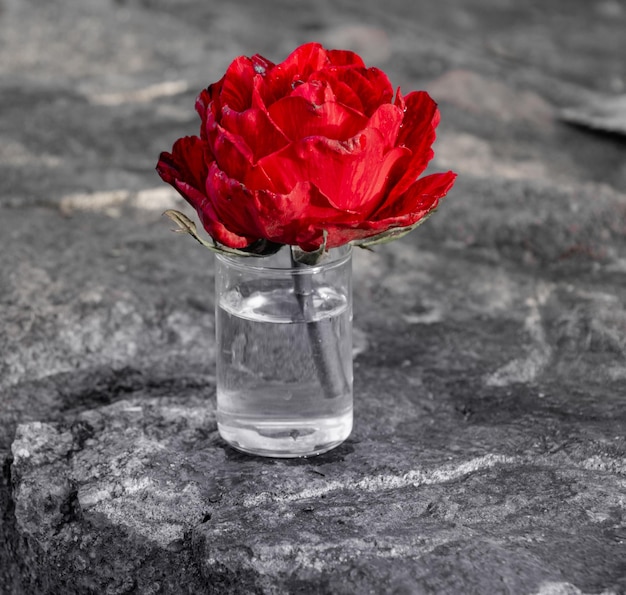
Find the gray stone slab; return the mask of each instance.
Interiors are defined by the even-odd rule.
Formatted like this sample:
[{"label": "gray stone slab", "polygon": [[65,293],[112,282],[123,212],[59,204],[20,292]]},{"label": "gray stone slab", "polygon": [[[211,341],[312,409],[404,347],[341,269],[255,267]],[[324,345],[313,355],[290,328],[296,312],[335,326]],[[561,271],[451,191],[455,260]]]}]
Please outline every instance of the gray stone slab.
[{"label": "gray stone slab", "polygon": [[[0,10],[0,593],[412,593],[617,594],[626,592],[626,148],[621,137],[595,134],[562,123],[564,111],[625,90],[626,10],[622,2],[557,1],[541,7],[509,2],[443,0],[436,4],[403,0],[327,3],[246,2],[49,0],[46,4],[3,0]],[[433,218],[404,240],[354,257],[356,422],[352,438],[331,453],[309,460],[281,461],[244,456],[227,447],[217,436],[214,417],[213,258],[191,240],[171,234],[161,211],[185,205],[153,172],[157,156],[179,136],[198,130],[193,104],[196,91],[219,77],[233,56],[258,52],[280,61],[296,44],[313,39],[353,48],[384,69],[402,89],[427,88],[439,102],[442,114],[433,168],[459,171],[459,181]]]},{"label": "gray stone slab", "polygon": [[[27,592],[42,588],[52,592],[180,592],[292,592],[302,589],[317,592],[373,592],[384,585],[416,592],[497,592],[503,586],[511,592],[534,592],[540,584],[563,578],[589,592],[608,587],[619,589],[625,551],[619,512],[626,490],[623,483],[624,461],[613,455],[624,440],[578,444],[585,432],[574,422],[559,424],[570,429],[561,444],[550,444],[540,424],[528,419],[541,410],[537,407],[507,423],[498,440],[488,422],[459,422],[461,411],[423,413],[412,420],[387,420],[387,429],[374,428],[359,416],[354,436],[335,451],[312,460],[287,462],[246,457],[224,446],[218,438],[209,391],[191,391],[184,396],[155,398],[139,395],[77,415],[70,424],[32,423],[19,426],[12,447],[12,473],[15,525],[22,539],[17,546]],[[408,385],[387,396],[387,407],[407,412],[402,402],[426,400]],[[368,391],[360,391],[367,410]]]}]

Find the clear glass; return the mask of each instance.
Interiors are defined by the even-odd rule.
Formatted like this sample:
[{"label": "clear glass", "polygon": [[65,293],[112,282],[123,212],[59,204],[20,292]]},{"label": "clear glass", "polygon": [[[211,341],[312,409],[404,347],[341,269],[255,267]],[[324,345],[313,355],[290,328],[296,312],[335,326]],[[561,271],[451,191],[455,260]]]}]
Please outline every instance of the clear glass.
[{"label": "clear glass", "polygon": [[351,433],[353,416],[351,247],[332,249],[319,264],[294,266],[289,247],[284,246],[276,255],[261,258],[216,256],[217,403],[217,420],[220,434],[232,446],[242,451],[271,457],[291,457],[310,456],[328,451],[343,442]]}]

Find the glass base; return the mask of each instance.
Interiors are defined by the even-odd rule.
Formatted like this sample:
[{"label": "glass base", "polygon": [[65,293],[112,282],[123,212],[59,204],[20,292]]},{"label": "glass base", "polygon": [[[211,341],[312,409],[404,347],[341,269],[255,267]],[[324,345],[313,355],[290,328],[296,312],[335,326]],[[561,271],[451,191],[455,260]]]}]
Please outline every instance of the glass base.
[{"label": "glass base", "polygon": [[353,415],[351,411],[339,416],[310,419],[272,419],[271,421],[254,419],[247,419],[218,412],[218,430],[223,439],[236,449],[246,453],[275,458],[293,458],[319,455],[336,447],[347,439],[352,429]]}]

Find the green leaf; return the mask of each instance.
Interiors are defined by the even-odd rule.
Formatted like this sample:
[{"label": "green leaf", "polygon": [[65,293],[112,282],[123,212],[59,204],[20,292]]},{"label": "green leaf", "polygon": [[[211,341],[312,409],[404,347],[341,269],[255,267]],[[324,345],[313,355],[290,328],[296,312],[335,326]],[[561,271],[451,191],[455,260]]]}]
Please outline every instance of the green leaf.
[{"label": "green leaf", "polygon": [[223,254],[230,256],[253,257],[261,257],[275,252],[281,247],[276,248],[276,244],[263,240],[259,241],[267,243],[262,245],[267,248],[267,252],[257,252],[258,247],[250,249],[259,243],[256,242],[244,250],[239,250],[221,245],[211,238],[212,242],[208,242],[198,235],[196,224],[188,217],[183,213],[176,210],[170,209],[162,213],[178,225],[178,229],[172,230],[179,233],[186,233],[190,235],[197,241],[206,248],[216,253]]},{"label": "green leaf", "polygon": [[371,249],[371,246],[387,243],[402,238],[420,225],[434,213],[436,209],[434,209],[414,224],[410,226],[393,228],[389,229],[382,233],[352,242],[353,245],[365,249]]}]

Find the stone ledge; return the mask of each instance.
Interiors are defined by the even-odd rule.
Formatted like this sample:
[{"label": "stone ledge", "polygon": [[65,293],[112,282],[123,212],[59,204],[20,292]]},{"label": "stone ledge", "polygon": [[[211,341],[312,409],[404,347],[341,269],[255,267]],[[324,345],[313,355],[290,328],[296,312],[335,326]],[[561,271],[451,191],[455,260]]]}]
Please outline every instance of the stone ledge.
[{"label": "stone ledge", "polygon": [[11,469],[17,552],[25,593],[290,593],[441,592],[486,592],[538,593],[542,584],[565,583],[618,593],[623,586],[624,535],[618,512],[626,492],[624,459],[596,451],[595,457],[567,446],[548,452],[522,452],[510,444],[499,452],[420,457],[420,424],[414,425],[415,435],[377,436],[358,423],[352,439],[334,451],[310,460],[283,461],[248,457],[225,446],[217,434],[211,398],[197,394],[156,398],[139,394],[104,407],[85,411],[62,423],[31,422],[17,427]]}]

